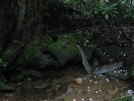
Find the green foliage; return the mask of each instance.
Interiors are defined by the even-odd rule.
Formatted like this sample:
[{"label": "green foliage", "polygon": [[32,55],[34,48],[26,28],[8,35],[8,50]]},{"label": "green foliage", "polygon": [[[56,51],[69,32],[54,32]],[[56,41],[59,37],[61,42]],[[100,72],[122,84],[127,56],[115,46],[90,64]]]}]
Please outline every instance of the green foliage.
[{"label": "green foliage", "polygon": [[[60,4],[62,4],[63,5],[65,9],[64,11],[67,16],[71,19],[84,19],[82,18],[86,19],[86,18],[88,19],[93,18],[92,23],[94,23],[94,17],[98,19],[98,17],[105,18],[105,20],[103,18],[103,20],[107,22],[106,23],[110,23],[112,24],[116,23],[120,23],[124,22],[128,20],[133,20],[134,16],[134,7],[131,2],[131,0],[127,1],[129,0],[121,0],[117,1],[117,0],[107,2],[106,0],[59,0],[57,3],[56,1],[56,0],[55,1],[55,4],[59,6],[60,9]],[[112,22],[108,22],[106,21],[108,19]],[[46,13],[47,16],[51,16],[50,15]],[[119,16],[121,19],[118,20]],[[70,10],[71,7],[71,12]],[[100,19],[99,20],[100,22]]]},{"label": "green foliage", "polygon": [[6,67],[8,63],[8,62],[3,61],[0,57],[0,67]]},{"label": "green foliage", "polygon": [[116,98],[111,101],[132,101],[132,96],[125,96],[127,97],[117,98]]},{"label": "green foliage", "polygon": [[119,0],[120,6],[122,10],[122,12],[124,16],[124,18],[133,18],[134,20],[134,5],[132,5],[132,3],[127,0]]},{"label": "green foliage", "polygon": [[96,5],[95,12],[98,13],[102,13],[100,14],[104,15],[105,19],[108,19],[110,17],[108,16],[114,17],[118,12],[117,13],[117,8],[116,7],[118,3],[110,4],[108,4],[102,0],[100,0],[100,1],[96,3]]},{"label": "green foliage", "polygon": [[24,58],[27,60],[31,60],[35,58],[35,57],[39,55],[40,51],[40,47],[33,45],[35,44],[30,43],[26,49],[25,48],[24,54]]},{"label": "green foliage", "polygon": [[103,14],[106,20],[107,18],[108,20],[109,16],[114,17],[118,12],[117,13],[117,8],[116,7],[118,3],[114,3],[114,4],[107,3],[103,0],[98,0],[94,2],[91,0],[85,0],[81,1],[75,0],[63,0],[64,3],[68,3],[70,5],[74,8],[82,12],[83,12],[84,15],[91,15],[93,12],[98,14],[99,13]]}]

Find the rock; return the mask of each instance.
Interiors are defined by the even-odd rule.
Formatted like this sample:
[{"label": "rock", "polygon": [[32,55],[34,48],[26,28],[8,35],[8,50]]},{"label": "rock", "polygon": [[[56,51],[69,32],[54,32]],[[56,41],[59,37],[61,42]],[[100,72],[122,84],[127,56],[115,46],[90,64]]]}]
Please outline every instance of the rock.
[{"label": "rock", "polygon": [[[115,61],[114,58],[115,56],[116,58],[116,55],[120,52],[121,48],[119,47],[115,44],[116,45],[102,46],[100,47],[99,51],[96,51],[95,55],[99,57],[100,57],[100,58],[103,64],[104,63],[108,63],[108,64]],[[112,59],[112,60],[111,61],[111,59]]]},{"label": "rock", "polygon": [[75,81],[74,82],[79,85],[83,83],[83,79],[81,78],[77,78],[73,80]]},{"label": "rock", "polygon": [[48,87],[49,85],[50,87],[50,83],[45,83],[39,86],[38,87],[37,85],[33,87],[36,89],[44,89]]},{"label": "rock", "polygon": [[40,38],[39,45],[41,48],[41,50],[43,53],[48,50],[48,47],[53,41],[52,37],[51,37],[47,35],[43,36],[43,34]]},{"label": "rock", "polygon": [[[46,56],[45,58],[43,53],[47,51],[48,51],[48,46],[52,43],[52,39],[51,37],[46,35],[47,36],[41,36],[41,38],[36,39],[30,42],[27,47],[23,50],[23,52],[20,56],[15,64],[16,68],[18,66],[23,67],[27,66],[28,67],[33,66],[31,67],[35,66],[38,67],[43,64],[43,65],[50,64],[50,65],[52,64],[49,58],[49,61]],[[44,65],[43,67],[45,67]]]},{"label": "rock", "polygon": [[[58,66],[62,66],[69,60],[74,60],[78,54],[78,50],[76,46],[76,40],[70,35],[61,35],[59,36],[58,37],[58,38],[57,42],[51,44],[48,48],[51,54],[56,58],[55,65]],[[65,42],[66,40],[67,42],[68,43]],[[64,44],[66,45],[63,45]]]},{"label": "rock", "polygon": [[129,75],[124,73],[125,74],[121,73],[108,72],[107,74],[106,72],[106,75],[114,77],[121,80],[127,80],[131,77]]},{"label": "rock", "polygon": [[15,90],[15,88],[4,83],[0,82],[0,90]]},{"label": "rock", "polygon": [[13,78],[15,82],[17,82],[21,81],[24,77],[23,75],[17,75]]},{"label": "rock", "polygon": [[0,74],[0,82],[6,82],[7,80],[3,74]]},{"label": "rock", "polygon": [[45,74],[39,71],[33,70],[24,70],[23,72],[22,70],[22,75],[23,75],[27,77],[40,78],[44,77],[45,75]]}]

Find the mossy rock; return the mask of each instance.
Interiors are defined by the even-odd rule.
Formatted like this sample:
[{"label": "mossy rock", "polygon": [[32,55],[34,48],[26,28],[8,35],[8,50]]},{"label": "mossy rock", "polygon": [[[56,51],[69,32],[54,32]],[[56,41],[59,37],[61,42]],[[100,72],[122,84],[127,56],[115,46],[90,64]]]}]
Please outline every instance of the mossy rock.
[{"label": "mossy rock", "polygon": [[43,36],[41,36],[41,37],[47,45],[50,45],[53,41],[52,37],[51,37],[47,35]]},{"label": "mossy rock", "polygon": [[59,35],[58,38],[59,41],[65,41],[69,40],[71,43],[75,43],[76,45],[76,39],[71,36],[72,35],[66,34],[62,34],[64,35]]},{"label": "mossy rock", "polygon": [[15,90],[15,88],[4,83],[0,82],[0,90],[4,91],[2,90],[6,91],[7,89],[8,91],[11,90]]},{"label": "mossy rock", "polygon": [[6,82],[7,80],[3,74],[0,74],[0,82]]},{"label": "mossy rock", "polygon": [[[77,56],[78,52],[78,50],[76,46],[76,40],[70,35],[61,35],[57,37],[59,38],[58,39],[57,42],[51,44],[48,48],[51,53],[56,59],[57,61],[55,63],[56,66],[63,66],[67,61],[72,60]],[[69,42],[65,48],[63,45],[64,41],[68,41]]]},{"label": "mossy rock", "polygon": [[15,82],[17,82],[21,81],[24,77],[23,75],[17,75],[13,78]]},{"label": "mossy rock", "polygon": [[122,80],[128,80],[130,77],[131,76],[121,73],[120,73],[109,72],[105,74],[108,75],[108,76],[116,78]]},{"label": "mossy rock", "polygon": [[45,75],[45,74],[39,71],[33,70],[25,70],[23,71],[22,72],[22,76],[23,74],[26,78],[27,77],[40,78],[44,77]]},{"label": "mossy rock", "polygon": [[120,98],[116,98],[111,101],[132,101],[132,96],[127,96]]},{"label": "mossy rock", "polygon": [[38,57],[41,53],[40,46],[36,46],[35,44],[31,42],[24,51],[23,53],[19,58],[17,62],[18,62],[18,64],[26,65],[30,63],[31,61],[32,63],[32,60]]},{"label": "mossy rock", "polygon": [[46,35],[47,36],[41,36],[41,40],[40,40],[39,44],[41,47],[41,51],[44,52],[48,50],[48,46],[53,42],[53,40],[50,36]]},{"label": "mossy rock", "polygon": [[76,42],[76,44],[81,45],[79,46],[83,46],[85,41],[85,38],[80,35],[76,34],[73,34],[72,37],[75,38]]}]

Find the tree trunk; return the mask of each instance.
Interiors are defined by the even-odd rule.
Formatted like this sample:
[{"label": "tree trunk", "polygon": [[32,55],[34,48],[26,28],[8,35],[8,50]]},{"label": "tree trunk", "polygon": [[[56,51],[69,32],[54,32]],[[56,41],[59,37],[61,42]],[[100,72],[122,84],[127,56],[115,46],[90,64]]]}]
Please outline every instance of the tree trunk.
[{"label": "tree trunk", "polygon": [[[40,31],[42,19],[41,17],[42,7],[42,0],[17,0],[19,1],[13,0],[7,0],[7,1],[6,5],[11,9],[9,10],[8,11],[8,15],[6,11],[5,15],[6,13],[8,17],[5,18],[5,20],[6,26],[4,26],[6,29],[7,30],[3,38],[3,43],[2,47],[1,56],[4,60],[9,62],[8,64],[9,66],[12,65],[19,56],[21,54],[22,50],[31,40],[36,38],[40,35]],[[9,51],[10,49],[10,53]]]},{"label": "tree trunk", "polygon": [[40,34],[41,18],[42,5],[41,0],[19,0],[18,3],[18,5],[16,9],[18,9],[17,20],[16,34],[18,38],[19,37],[21,40],[25,41],[28,41],[39,34]]}]

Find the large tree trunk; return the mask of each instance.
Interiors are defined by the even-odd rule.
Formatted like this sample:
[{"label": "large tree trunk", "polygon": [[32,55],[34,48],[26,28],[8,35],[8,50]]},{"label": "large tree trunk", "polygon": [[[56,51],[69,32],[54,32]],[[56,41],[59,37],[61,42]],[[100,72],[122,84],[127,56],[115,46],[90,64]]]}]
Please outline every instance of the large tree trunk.
[{"label": "large tree trunk", "polygon": [[21,40],[26,41],[30,40],[32,38],[38,34],[40,34],[41,18],[42,5],[41,0],[19,0],[18,3],[18,5],[16,9],[18,9],[17,18],[17,23],[16,32],[17,38],[18,36]]},{"label": "large tree trunk", "polygon": [[[42,0],[17,0],[19,1],[13,0],[7,0],[7,4],[6,5],[11,9],[7,11],[9,12],[5,14],[9,17],[7,17],[5,19],[6,26],[4,26],[6,29],[7,30],[3,38],[3,43],[2,47],[1,56],[4,60],[10,62],[7,64],[11,66],[19,56],[20,55],[22,50],[28,43],[30,41],[33,39],[38,37],[40,33],[41,24],[42,20],[41,18],[42,6]],[[8,20],[6,19],[8,18]],[[10,49],[10,53],[9,51]]]}]

